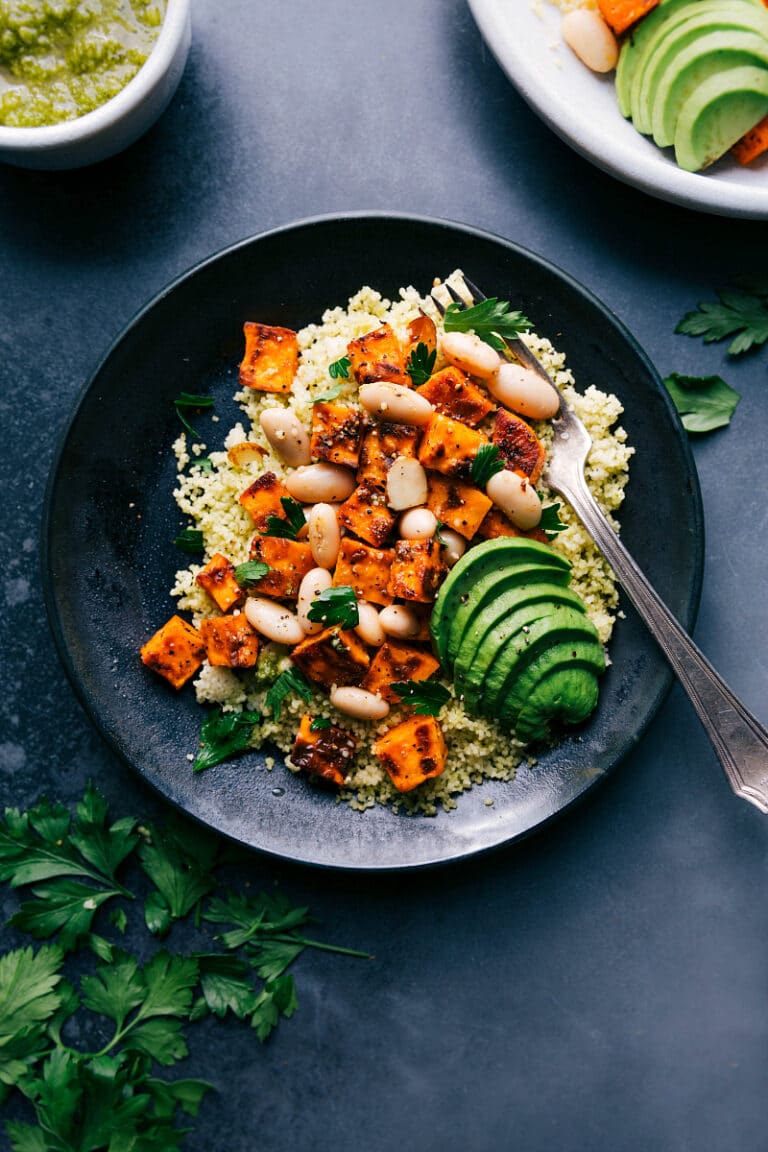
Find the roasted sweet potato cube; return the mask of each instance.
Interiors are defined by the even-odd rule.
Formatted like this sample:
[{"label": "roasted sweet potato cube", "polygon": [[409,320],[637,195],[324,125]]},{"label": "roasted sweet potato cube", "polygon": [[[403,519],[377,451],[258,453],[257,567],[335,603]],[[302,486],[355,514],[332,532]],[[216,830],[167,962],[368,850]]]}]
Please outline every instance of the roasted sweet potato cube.
[{"label": "roasted sweet potato cube", "polygon": [[396,517],[387,506],[385,490],[364,480],[340,507],[338,515],[339,522],[356,536],[374,546],[382,546],[396,523]]},{"label": "roasted sweet potato cube", "polygon": [[375,424],[365,431],[361,449],[358,479],[365,480],[382,487],[386,484],[387,474],[393,462],[398,456],[415,457],[419,436],[419,430],[413,427],[384,421]]},{"label": "roasted sweet potato cube", "polygon": [[407,341],[405,351],[406,364],[412,352],[421,344],[425,344],[430,353],[435,350],[437,342],[436,327],[431,317],[421,314],[409,323],[407,329]]},{"label": "roasted sweet potato cube", "polygon": [[378,380],[384,380],[398,383],[408,387],[412,384],[410,376],[405,372],[405,354],[396,334],[389,324],[385,324],[350,342],[347,348],[347,354],[350,360],[353,373],[359,385]]},{"label": "roasted sweet potato cube", "polygon": [[338,625],[306,638],[291,651],[291,658],[307,677],[327,691],[334,685],[358,685],[368,669],[370,660],[366,649],[354,632],[341,630]]},{"label": "roasted sweet potato cube", "polygon": [[351,732],[341,726],[334,725],[312,732],[311,727],[312,719],[309,714],[303,714],[291,755],[291,761],[295,767],[336,785],[343,785],[351,767],[356,748],[356,741]]},{"label": "roasted sweet potato cube", "polygon": [[270,515],[285,519],[285,514],[281,502],[281,498],[288,497],[289,493],[279,480],[274,472],[268,471],[258,478],[246,489],[239,495],[239,501],[251,516],[256,527],[260,530],[264,530],[267,525],[267,520]]},{"label": "roasted sweet potato cube", "polygon": [[358,597],[383,606],[392,604],[392,597],[387,588],[394,555],[392,549],[378,549],[348,538],[343,537],[333,579],[333,585],[349,585],[354,589]]},{"label": "roasted sweet potato cube", "polygon": [[192,677],[202,664],[205,652],[204,644],[200,633],[191,625],[178,615],[174,615],[142,646],[140,654],[142,662],[148,667],[166,679],[174,688],[179,689]]},{"label": "roasted sweet potato cube", "polygon": [[253,538],[250,548],[250,559],[267,563],[271,570],[259,580],[253,583],[252,587],[255,593],[282,599],[292,599],[297,597],[302,579],[316,565],[309,544],[282,538],[258,535]]},{"label": "roasted sweet potato cube", "polygon": [[243,598],[244,593],[234,576],[235,568],[229,559],[220,553],[215,553],[209,562],[196,576],[196,581],[208,594],[215,602],[221,611],[225,612]]},{"label": "roasted sweet potato cube", "polygon": [[439,413],[473,427],[480,423],[494,407],[488,395],[472,382],[469,377],[454,367],[450,366],[435,374],[423,385],[418,388],[417,392],[428,400]]},{"label": "roasted sweet potato cube", "polygon": [[528,531],[523,531],[515,526],[499,508],[492,508],[484,518],[477,531],[477,535],[484,539],[491,539],[501,537],[523,537],[544,543],[548,543],[546,533],[538,527]]},{"label": "roasted sweet potato cube", "polygon": [[622,34],[635,23],[658,5],[661,0],[598,0],[598,7],[604,19],[618,36]]},{"label": "roasted sweet potato cube", "polygon": [[431,471],[428,475],[428,489],[427,506],[441,522],[461,535],[468,540],[472,539],[492,505],[492,501],[482,492],[473,486],[445,478]]},{"label": "roasted sweet potato cube", "polygon": [[325,402],[318,402],[313,405],[311,442],[310,449],[313,460],[326,461],[353,469],[358,467],[362,434],[362,411],[351,406]]},{"label": "roasted sweet potato cube", "polygon": [[435,718],[416,715],[393,727],[375,742],[373,750],[390,777],[396,789],[401,792],[407,792],[443,772],[446,762],[447,750],[441,727]]},{"label": "roasted sweet potato cube", "polygon": [[545,450],[532,428],[523,420],[501,408],[497,410],[492,440],[498,449],[507,469],[517,472],[530,478],[533,485],[537,482],[542,472],[545,459]]},{"label": "roasted sweet potato cube", "polygon": [[400,703],[400,699],[391,688],[391,684],[427,679],[439,670],[439,662],[427,651],[392,640],[389,640],[377,650],[369,669],[361,683],[361,687],[382,697],[392,703]]},{"label": "roasted sweet potato cube", "polygon": [[283,393],[290,392],[298,364],[298,344],[296,332],[287,328],[247,322],[243,325],[246,344],[244,357],[239,370],[239,381],[242,386],[268,392]]},{"label": "roasted sweet potato cube", "polygon": [[439,541],[433,538],[426,540],[399,540],[395,547],[395,557],[391,570],[388,589],[393,598],[428,603],[434,600],[446,570]]},{"label": "roasted sweet potato cube", "polygon": [[259,652],[259,637],[243,613],[202,620],[200,631],[206,648],[208,662],[212,665],[235,668],[250,668],[256,665]]},{"label": "roasted sweet potato cube", "polygon": [[427,425],[418,450],[418,459],[426,468],[430,468],[449,476],[469,478],[473,461],[480,447],[488,443],[487,437],[458,420],[453,419],[436,412]]}]

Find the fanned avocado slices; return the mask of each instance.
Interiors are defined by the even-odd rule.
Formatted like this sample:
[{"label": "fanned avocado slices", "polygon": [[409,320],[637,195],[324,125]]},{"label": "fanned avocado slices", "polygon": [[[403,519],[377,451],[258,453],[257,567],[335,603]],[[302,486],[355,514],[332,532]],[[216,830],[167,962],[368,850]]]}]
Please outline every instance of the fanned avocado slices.
[{"label": "fanned avocado slices", "polygon": [[502,723],[515,729],[523,708],[530,705],[528,716],[529,724],[536,706],[534,691],[543,679],[555,671],[578,674],[574,679],[580,701],[583,690],[580,673],[587,671],[596,678],[605,670],[605,656],[602,646],[595,640],[578,641],[568,640],[547,649],[522,672],[513,683],[507,686],[498,704],[498,715]]},{"label": "fanned avocado slices", "polygon": [[590,715],[596,706],[598,694],[598,681],[592,669],[583,669],[570,665],[566,668],[558,668],[543,677],[533,689],[517,719],[515,728],[516,736],[525,743],[541,742],[552,738],[561,726],[581,723]]}]

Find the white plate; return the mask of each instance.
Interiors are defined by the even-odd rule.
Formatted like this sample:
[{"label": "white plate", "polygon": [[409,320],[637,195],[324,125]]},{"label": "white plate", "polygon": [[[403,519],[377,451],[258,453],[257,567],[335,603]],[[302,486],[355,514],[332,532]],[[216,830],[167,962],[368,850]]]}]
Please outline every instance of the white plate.
[{"label": "white plate", "polygon": [[615,97],[613,77],[599,77],[584,67],[563,43],[560,33],[561,12],[547,0],[467,0],[475,19],[495,58],[530,106],[561,138],[604,171],[655,196],[709,213],[768,220],[768,155],[744,169],[728,155],[701,175],[684,172],[676,166],[671,149],[660,150],[621,116]]}]

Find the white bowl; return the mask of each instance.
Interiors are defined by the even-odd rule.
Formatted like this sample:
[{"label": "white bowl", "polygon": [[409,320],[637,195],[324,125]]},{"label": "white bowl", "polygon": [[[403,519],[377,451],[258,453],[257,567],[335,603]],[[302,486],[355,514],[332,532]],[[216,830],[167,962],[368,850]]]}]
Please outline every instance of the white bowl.
[{"label": "white bowl", "polygon": [[38,169],[71,169],[95,163],[119,152],[139,138],[157,119],[169,103],[180,82],[190,47],[190,0],[167,0],[166,13],[156,42],[147,60],[135,76],[119,93],[97,109],[73,120],[54,125],[37,127],[9,127],[0,125],[0,161],[19,166]]}]

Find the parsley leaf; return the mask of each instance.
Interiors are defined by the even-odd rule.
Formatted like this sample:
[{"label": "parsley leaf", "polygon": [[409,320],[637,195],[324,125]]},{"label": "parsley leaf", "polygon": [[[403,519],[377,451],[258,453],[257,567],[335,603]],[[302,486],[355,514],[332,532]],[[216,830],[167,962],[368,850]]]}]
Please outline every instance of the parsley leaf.
[{"label": "parsley leaf", "polygon": [[351,366],[351,360],[346,355],[329,364],[328,373],[332,379],[348,379]]},{"label": "parsley leaf", "polygon": [[184,1112],[193,1117],[197,1116],[201,1102],[206,1092],[214,1090],[213,1085],[203,1080],[188,1079],[170,1082],[149,1078],[143,1083],[143,1089],[148,1092],[154,1104],[154,1115],[162,1119],[171,1120],[177,1107],[181,1108]]},{"label": "parsley leaf", "polygon": [[687,313],[677,325],[675,332],[692,336],[702,336],[705,343],[721,341],[729,336],[735,336],[727,349],[730,354],[739,355],[768,341],[768,300],[764,294],[725,290],[718,293],[720,302],[708,302],[700,303],[697,310]]},{"label": "parsley leaf", "polygon": [[270,570],[270,566],[262,561],[248,561],[235,567],[234,574],[234,578],[241,587],[246,588],[251,587],[267,575]]},{"label": "parsley leaf", "polygon": [[434,537],[442,547],[447,547],[447,544],[442,534],[442,529],[445,528],[445,524],[438,519]]},{"label": "parsley leaf", "polygon": [[37,938],[46,938],[60,931],[59,944],[66,951],[73,949],[90,931],[93,919],[99,907],[120,892],[114,889],[99,890],[73,879],[59,879],[42,886],[35,886],[32,890],[33,900],[22,903],[19,909],[10,920],[11,924]]},{"label": "parsley leaf", "polygon": [[183,530],[174,538],[173,543],[178,549],[191,553],[195,553],[204,551],[204,539],[202,530],[190,529],[188,528]]},{"label": "parsley leaf", "polygon": [[532,326],[530,321],[519,311],[510,311],[510,303],[493,297],[468,308],[463,308],[456,302],[449,304],[444,319],[445,332],[467,332],[472,331],[482,340],[498,351],[505,351],[504,339],[514,339],[522,332],[528,331]]},{"label": "parsley leaf", "polygon": [[193,466],[197,465],[203,474],[211,473],[213,470],[213,463],[210,457],[201,457],[193,460],[192,462]]},{"label": "parsley leaf", "polygon": [[283,702],[290,694],[294,693],[307,703],[311,700],[311,689],[302,673],[296,667],[290,667],[280,674],[268,691],[265,698],[265,705],[271,712],[274,719],[279,722]]},{"label": "parsley leaf", "polygon": [[504,469],[504,464],[497,447],[492,444],[485,444],[480,447],[473,460],[470,475],[472,482],[483,490],[491,477]]},{"label": "parsley leaf", "polygon": [[31,947],[13,950],[0,957],[0,1085],[12,1086],[24,1078],[46,1044],[45,1026],[61,1006],[62,1000],[57,987],[61,983],[62,950],[53,946],[43,946],[35,953]]},{"label": "parsley leaf", "polygon": [[559,502],[549,505],[543,508],[539,526],[545,533],[550,540],[561,532],[566,530],[567,525],[562,522],[559,517],[559,510],[562,505]]},{"label": "parsley leaf", "polygon": [[281,498],[281,504],[285,512],[285,518],[272,515],[267,516],[265,529],[261,531],[260,535],[296,540],[299,533],[306,523],[306,518],[302,508],[291,496]]},{"label": "parsley leaf", "polygon": [[326,403],[331,402],[338,398],[345,386],[343,382],[339,382],[328,389],[328,391],[322,395],[315,397],[312,401],[313,405],[319,403]]},{"label": "parsley leaf", "polygon": [[201,411],[213,408],[215,403],[213,397],[196,395],[185,392],[181,392],[174,402],[175,409],[180,420],[184,427],[195,439],[200,440],[200,435],[187,419],[185,413],[189,411]]},{"label": "parsley leaf", "polygon": [[207,1008],[217,1017],[224,1017],[228,1011],[240,1019],[244,1019],[252,1013],[255,1006],[256,994],[249,965],[238,956],[218,953],[212,954],[201,954],[196,957],[199,965],[202,992]]},{"label": "parsley leaf", "polygon": [[290,1018],[298,1007],[294,981],[290,973],[275,978],[266,982],[263,990],[257,998],[251,1019],[251,1023],[260,1041],[264,1042],[278,1024],[280,1016]]},{"label": "parsley leaf", "polygon": [[260,713],[249,711],[224,713],[221,709],[211,709],[202,725],[200,737],[200,748],[193,765],[193,771],[198,772],[214,766],[248,749],[254,728],[261,720]]},{"label": "parsley leaf", "polygon": [[409,357],[405,370],[411,378],[414,387],[418,387],[428,381],[433,372],[436,360],[436,349],[430,350],[427,344],[419,342]]},{"label": "parsley leaf", "polygon": [[77,804],[74,825],[69,837],[70,841],[83,857],[107,877],[114,878],[116,870],[131,852],[138,841],[138,835],[135,830],[136,822],[133,818],[122,818],[107,828],[108,807],[105,797],[89,782],[82,800]]},{"label": "parsley leaf", "polygon": [[705,433],[728,425],[740,399],[740,394],[718,376],[694,377],[672,373],[664,382],[681,417],[683,425],[689,433]]},{"label": "parsley leaf", "polygon": [[326,729],[333,726],[333,722],[330,717],[320,716],[312,720],[310,727],[310,731],[317,731]]},{"label": "parsley leaf", "polygon": [[339,585],[324,589],[313,601],[307,613],[308,619],[313,622],[318,622],[327,627],[339,624],[343,630],[356,627],[359,622],[359,611],[357,597],[355,591],[351,586]]},{"label": "parsley leaf", "polygon": [[201,829],[174,819],[161,831],[150,825],[147,829],[147,838],[138,849],[142,868],[155,885],[156,891],[145,901],[145,920],[150,931],[160,936],[164,935],[173,920],[185,917],[200,899],[215,887],[215,878],[212,871],[218,851],[218,841]]},{"label": "parsley leaf", "polygon": [[435,681],[394,682],[389,686],[403,702],[411,706],[417,715],[436,716],[451,697],[449,690],[443,685]]}]

